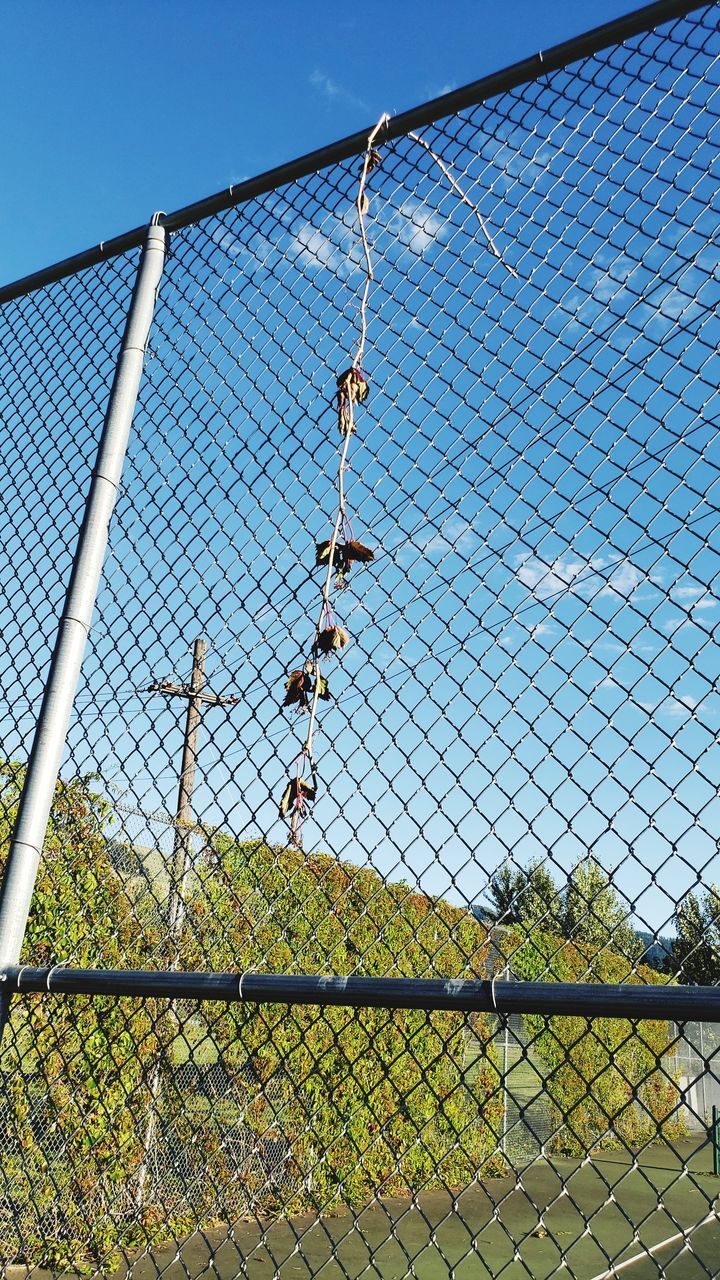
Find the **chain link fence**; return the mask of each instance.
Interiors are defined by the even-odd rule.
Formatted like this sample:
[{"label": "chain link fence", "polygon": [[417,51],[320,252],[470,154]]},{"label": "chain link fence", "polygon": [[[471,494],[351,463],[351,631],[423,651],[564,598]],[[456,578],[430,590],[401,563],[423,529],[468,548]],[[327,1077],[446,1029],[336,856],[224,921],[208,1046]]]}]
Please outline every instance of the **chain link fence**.
[{"label": "chain link fence", "polygon": [[[154,224],[155,245],[167,241],[157,301],[137,339],[150,241],[138,231],[0,293],[2,833],[5,1011],[0,1112],[0,1256],[8,1280],[65,1276],[476,1280],[483,1277],[718,1277],[717,982],[720,975],[718,614],[720,454],[718,446],[720,36],[717,7],[661,3],[585,38]],[[147,347],[96,600],[56,781],[46,753],[60,693],[73,683],[58,657],[83,580],[76,550],[94,536],[85,494],[114,486],[105,442],[141,347]],[[21,955],[7,939],[25,926],[16,902],[17,866],[28,867],[42,773],[50,811]]]}]

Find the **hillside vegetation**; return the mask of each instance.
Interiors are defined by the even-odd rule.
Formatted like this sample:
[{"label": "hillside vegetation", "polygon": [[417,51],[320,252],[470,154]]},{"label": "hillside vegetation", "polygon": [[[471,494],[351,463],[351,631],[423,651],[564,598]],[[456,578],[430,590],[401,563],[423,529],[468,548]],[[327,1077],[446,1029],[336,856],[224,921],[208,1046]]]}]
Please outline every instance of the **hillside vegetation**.
[{"label": "hillside vegetation", "polygon": [[[5,1058],[7,1126],[18,1137],[2,1148],[6,1193],[0,1224],[5,1256],[24,1255],[30,1263],[59,1263],[85,1254],[94,1264],[111,1253],[230,1215],[238,1203],[238,1183],[247,1206],[269,1212],[365,1204],[378,1194],[402,1194],[443,1185],[458,1188],[503,1167],[498,1151],[504,1102],[487,1019],[472,1019],[472,1031],[485,1048],[480,1069],[465,1071],[468,1018],[459,1014],[267,1005],[170,1005],[166,1002],[37,996],[16,1001]],[[322,854],[313,856],[215,832],[192,880],[178,962],[183,968],[406,976],[487,976],[488,931],[468,912]],[[163,904],[143,902],[108,855],[108,809],[84,781],[59,784],[23,959],[148,968],[169,961]],[[667,1023],[641,1023],[636,1032],[627,1022],[539,1019],[528,1024],[548,1068],[548,1092],[568,1118],[562,1141],[579,1151],[615,1132],[632,1141],[654,1136],[667,1120],[676,1093],[658,1068],[669,1041]],[[613,955],[515,927],[516,976],[533,977],[546,970],[557,980],[659,981],[656,972]],[[146,1177],[147,1113],[154,1095],[165,1133],[203,1169],[189,1200]],[[238,1086],[222,1106],[205,1106],[181,1081],[180,1061],[201,1055],[205,1043]],[[287,1154],[282,1192],[252,1161],[239,1172],[228,1136],[240,1127],[256,1147],[282,1141]],[[21,772],[7,767],[4,776],[4,835],[12,822]],[[133,1208],[142,1186],[140,1220]]]}]

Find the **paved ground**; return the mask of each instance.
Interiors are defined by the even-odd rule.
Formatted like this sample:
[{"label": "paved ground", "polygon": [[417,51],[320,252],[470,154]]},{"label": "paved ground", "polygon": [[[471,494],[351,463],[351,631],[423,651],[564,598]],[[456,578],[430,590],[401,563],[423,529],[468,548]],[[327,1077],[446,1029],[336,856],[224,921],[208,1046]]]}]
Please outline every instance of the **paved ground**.
[{"label": "paved ground", "polygon": [[[709,1147],[684,1143],[679,1151],[657,1145],[646,1150],[634,1168],[624,1152],[604,1152],[583,1163],[562,1159],[528,1168],[517,1185],[515,1178],[493,1179],[464,1191],[454,1202],[448,1194],[427,1193],[414,1206],[401,1199],[385,1200],[364,1211],[355,1223],[348,1214],[319,1219],[310,1215],[269,1224],[263,1234],[255,1224],[239,1223],[232,1228],[215,1228],[186,1242],[181,1249],[162,1249],[138,1261],[121,1275],[137,1280],[185,1280],[207,1276],[227,1280],[400,1280],[409,1275],[421,1280],[487,1280],[502,1271],[503,1280],[545,1280],[559,1273],[577,1280],[592,1280],[606,1274],[609,1264],[639,1260],[612,1274],[632,1280],[700,1280],[720,1276],[720,1222],[714,1208],[720,1180],[712,1176]],[[634,1234],[648,1248],[669,1240],[651,1259],[642,1256]],[[671,1242],[680,1228],[691,1229],[691,1249],[683,1248],[683,1240]],[[693,1177],[682,1171],[686,1160]]]}]

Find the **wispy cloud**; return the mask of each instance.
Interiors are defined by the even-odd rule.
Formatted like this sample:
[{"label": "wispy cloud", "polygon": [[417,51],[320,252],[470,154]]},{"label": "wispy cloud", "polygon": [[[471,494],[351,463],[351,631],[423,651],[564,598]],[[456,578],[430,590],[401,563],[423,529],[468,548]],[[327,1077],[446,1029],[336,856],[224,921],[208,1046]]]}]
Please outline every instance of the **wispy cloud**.
[{"label": "wispy cloud", "polygon": [[537,637],[542,637],[543,635],[556,634],[557,630],[557,625],[550,621],[543,621],[534,625],[530,630],[530,634],[533,639]]},{"label": "wispy cloud", "polygon": [[353,108],[369,111],[369,107],[365,100],[358,96],[318,69],[314,69],[309,78],[309,82],[329,103],[338,103]]},{"label": "wispy cloud", "polygon": [[360,269],[362,261],[362,248],[357,231],[355,212],[350,210],[343,216],[328,215],[316,226],[307,222],[297,230],[289,246],[289,256],[297,258],[304,267],[312,269],[324,268],[334,274],[345,277]]},{"label": "wispy cloud", "polygon": [[585,325],[589,325],[603,312],[609,309],[616,315],[627,315],[632,311],[636,323],[654,340],[658,340],[677,326],[686,326],[699,318],[705,310],[700,294],[708,280],[708,272],[697,265],[689,264],[675,283],[659,282],[643,261],[635,262],[621,252],[610,259],[607,251],[601,251],[579,276],[576,289],[567,297],[565,305]]},{"label": "wispy cloud", "polygon": [[424,555],[444,555],[451,550],[461,554],[467,553],[476,546],[478,539],[477,533],[473,530],[472,525],[458,516],[453,516],[438,529],[431,529],[424,535],[414,538],[414,546],[420,549]]},{"label": "wispy cloud", "polygon": [[528,133],[522,129],[505,126],[500,128],[492,135],[482,140],[482,153],[500,173],[494,181],[501,189],[506,190],[520,177],[525,185],[532,185],[540,174],[548,167],[555,153],[555,149],[550,138],[541,137],[533,132]]},{"label": "wispy cloud", "polygon": [[542,602],[568,593],[591,599],[597,596],[617,596],[628,599],[643,580],[643,575],[629,560],[605,555],[586,558],[572,552],[566,552],[549,562],[536,555],[524,554],[516,558],[515,567],[518,580]]},{"label": "wispy cloud", "polygon": [[676,719],[687,718],[695,711],[699,704],[698,699],[688,695],[675,696],[670,694],[657,705],[646,701],[639,704],[649,713],[666,715]]},{"label": "wispy cloud", "polygon": [[577,591],[588,568],[588,561],[568,553],[557,558],[551,562],[546,562],[540,557],[528,553],[520,557],[516,565],[517,579],[542,601],[564,593]]},{"label": "wispy cloud", "polygon": [[642,573],[628,560],[622,562],[613,571],[606,586],[602,588],[600,595],[616,594],[627,598],[633,593],[642,579]]},{"label": "wispy cloud", "polygon": [[[344,278],[364,269],[364,257],[354,208],[350,208],[340,217],[334,214],[327,215],[318,224],[306,223],[297,230],[289,247],[289,254],[298,258],[304,267],[311,270],[323,268]],[[407,268],[409,257],[421,258],[433,244],[441,240],[445,221],[432,208],[415,198],[408,196],[398,207],[385,206],[385,219],[378,219],[379,231],[375,237],[374,248],[377,255]]]}]

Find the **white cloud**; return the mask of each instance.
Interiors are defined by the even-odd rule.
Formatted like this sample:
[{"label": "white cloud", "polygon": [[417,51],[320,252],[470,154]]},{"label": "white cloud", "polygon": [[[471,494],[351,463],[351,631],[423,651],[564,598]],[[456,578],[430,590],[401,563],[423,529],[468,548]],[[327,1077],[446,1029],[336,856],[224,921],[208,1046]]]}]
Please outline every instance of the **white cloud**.
[{"label": "white cloud", "polygon": [[602,590],[600,594],[604,596],[615,593],[627,598],[632,594],[642,578],[640,571],[629,561],[624,561],[613,571],[607,584]]},{"label": "white cloud", "polygon": [[309,83],[325,98],[332,103],[340,103],[350,107],[357,108],[368,111],[369,107],[364,100],[318,69],[315,69],[309,77]]},{"label": "white cloud", "polygon": [[681,617],[672,617],[664,621],[659,625],[659,629],[666,634],[671,635],[680,630],[693,626],[692,619],[688,616]]},{"label": "white cloud", "polygon": [[478,536],[473,529],[472,525],[458,516],[453,516],[443,524],[439,530],[430,528],[425,535],[421,535],[415,539],[415,545],[426,555],[435,553],[443,555],[450,551],[454,551],[460,554],[469,552],[477,543]]},{"label": "white cloud", "polygon": [[[608,555],[599,554],[588,559],[567,551],[549,563],[537,555],[525,554],[516,557],[515,567],[518,580],[540,600],[544,601],[570,593],[589,599],[598,596],[620,596],[628,600],[643,579],[643,575],[630,561]],[[614,566],[609,576],[606,570]]]},{"label": "white cloud", "polygon": [[[342,216],[328,214],[316,225],[307,222],[298,229],[289,244],[288,253],[309,270],[323,268],[343,278],[365,269],[365,261],[354,207],[349,207]],[[399,207],[387,203],[378,211],[374,224],[374,256],[383,257],[408,270],[410,257],[421,257],[433,243],[441,240],[444,221],[432,208],[413,197],[407,197]]]},{"label": "white cloud", "polygon": [[554,634],[557,628],[555,623],[548,621],[543,621],[536,624],[531,628],[530,633],[532,638],[549,634]]},{"label": "white cloud", "polygon": [[311,269],[323,268],[337,275],[346,276],[361,268],[362,258],[362,249],[357,231],[354,211],[349,211],[342,217],[327,215],[317,227],[307,223],[300,227],[290,243],[289,252],[305,267]]},{"label": "white cloud", "polygon": [[581,321],[588,323],[602,312],[611,301],[623,303],[627,296],[631,302],[635,300],[628,286],[628,282],[633,274],[634,266],[633,261],[624,254],[619,254],[607,264],[599,255],[597,261],[601,265],[590,264],[580,277],[578,283],[579,288],[566,300],[565,305],[568,310],[572,310]]},{"label": "white cloud", "polygon": [[705,610],[715,608],[718,603],[717,599],[711,595],[705,595],[693,605],[693,610]]},{"label": "white cloud", "polygon": [[223,253],[233,261],[233,266],[242,270],[248,275],[247,267],[261,268],[266,266],[271,255],[277,252],[276,246],[264,237],[256,233],[245,242],[231,232],[219,227],[211,233],[211,237]]},{"label": "white cloud", "polygon": [[699,704],[698,699],[688,695],[674,696],[670,695],[657,704],[643,702],[639,703],[648,713],[666,715],[677,719],[689,717]]},{"label": "white cloud", "polygon": [[615,314],[627,314],[632,310],[637,322],[649,336],[657,339],[676,327],[686,326],[696,320],[704,311],[698,295],[707,278],[706,273],[694,266],[688,267],[677,284],[658,283],[654,276],[650,276],[643,261],[636,262],[620,252],[612,261],[607,262],[607,254],[599,254],[580,276],[578,286],[585,291],[582,297],[576,290],[564,303],[584,324],[589,324],[611,305]]},{"label": "white cloud", "polygon": [[392,236],[418,256],[422,256],[432,243],[436,241],[444,224],[443,220],[436,212],[413,197],[408,197],[393,215],[386,226]]},{"label": "white cloud", "polygon": [[543,561],[541,557],[529,553],[520,557],[516,566],[517,579],[527,588],[535,594],[538,599],[543,600],[569,592],[576,592],[583,574],[588,572],[588,561],[567,553],[550,562]]},{"label": "white cloud", "polygon": [[532,185],[538,176],[549,164],[555,154],[555,148],[550,138],[540,137],[534,134],[505,126],[498,129],[494,135],[483,140],[482,145],[482,155],[501,171],[497,183],[503,189],[510,188],[511,180],[522,177],[525,185]]}]

